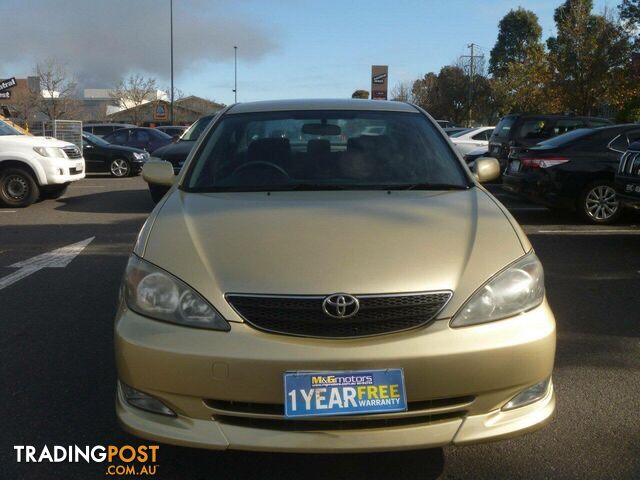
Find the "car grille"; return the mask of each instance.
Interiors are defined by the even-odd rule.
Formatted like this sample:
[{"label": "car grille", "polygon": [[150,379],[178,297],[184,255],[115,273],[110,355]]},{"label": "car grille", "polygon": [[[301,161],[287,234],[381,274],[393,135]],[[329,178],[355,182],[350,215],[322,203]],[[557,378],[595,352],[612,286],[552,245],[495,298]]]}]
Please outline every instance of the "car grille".
[{"label": "car grille", "polygon": [[619,166],[618,173],[622,175],[640,176],[640,152],[628,150],[622,157]]},{"label": "car grille", "polygon": [[319,418],[313,417],[298,419],[289,419],[284,416],[284,406],[280,404],[266,404],[212,400],[204,400],[205,405],[213,411],[213,419],[224,424],[274,430],[297,431],[307,431],[350,430],[374,428],[385,428],[432,423],[438,421],[463,418],[474,401],[475,396],[465,396],[450,398],[409,402],[407,411],[372,415],[355,415],[333,416]]},{"label": "car grille", "polygon": [[427,324],[442,310],[453,294],[449,291],[380,295],[355,295],[359,302],[360,308],[357,314],[349,318],[333,318],[324,313],[322,306],[325,296],[286,296],[227,294],[226,298],[230,304],[246,322],[258,329],[269,332],[291,335],[324,338],[349,338],[378,335],[406,330]]},{"label": "car grille", "polygon": [[65,153],[69,159],[77,159],[82,158],[82,155],[80,151],[77,147],[73,146],[68,146],[70,147],[64,147],[62,148]]}]

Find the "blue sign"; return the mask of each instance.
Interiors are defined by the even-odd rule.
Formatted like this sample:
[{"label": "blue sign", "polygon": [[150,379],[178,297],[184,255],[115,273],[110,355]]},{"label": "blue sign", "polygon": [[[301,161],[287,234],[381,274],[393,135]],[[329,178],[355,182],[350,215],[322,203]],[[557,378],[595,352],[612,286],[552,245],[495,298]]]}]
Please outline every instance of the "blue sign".
[{"label": "blue sign", "polygon": [[285,402],[285,417],[305,417],[361,414],[406,411],[407,406],[403,369],[388,369],[386,370],[324,372],[288,372],[284,374]]}]

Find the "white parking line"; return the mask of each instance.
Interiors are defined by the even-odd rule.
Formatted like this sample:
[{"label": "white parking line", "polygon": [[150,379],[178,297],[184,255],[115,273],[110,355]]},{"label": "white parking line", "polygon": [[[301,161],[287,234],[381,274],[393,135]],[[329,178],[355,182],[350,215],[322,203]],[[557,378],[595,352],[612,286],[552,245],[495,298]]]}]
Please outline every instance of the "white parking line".
[{"label": "white parking line", "polygon": [[0,213],[16,213],[15,209],[14,211],[10,210],[1,210],[0,208]]},{"label": "white parking line", "polygon": [[91,237],[82,241],[59,248],[31,258],[24,261],[12,264],[9,268],[19,268],[17,271],[0,279],[0,290],[5,288],[44,268],[65,268],[75,257],[81,253],[84,248],[96,237]]}]

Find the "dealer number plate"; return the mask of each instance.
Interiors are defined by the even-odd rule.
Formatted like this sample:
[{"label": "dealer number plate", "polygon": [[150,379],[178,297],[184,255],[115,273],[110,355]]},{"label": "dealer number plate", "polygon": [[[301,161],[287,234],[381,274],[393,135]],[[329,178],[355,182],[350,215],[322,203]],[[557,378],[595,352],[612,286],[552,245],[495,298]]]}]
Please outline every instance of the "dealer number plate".
[{"label": "dealer number plate", "polygon": [[407,411],[407,405],[403,369],[388,369],[382,370],[322,372],[288,372],[284,374],[285,417],[304,417],[367,414],[390,412]]}]

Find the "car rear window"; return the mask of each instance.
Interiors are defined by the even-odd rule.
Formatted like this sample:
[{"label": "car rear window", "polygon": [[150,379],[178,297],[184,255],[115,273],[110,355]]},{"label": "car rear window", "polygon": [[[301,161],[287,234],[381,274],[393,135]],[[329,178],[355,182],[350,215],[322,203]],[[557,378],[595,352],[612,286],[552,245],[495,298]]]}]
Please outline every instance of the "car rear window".
[{"label": "car rear window", "polygon": [[233,114],[225,116],[208,135],[196,154],[184,183],[186,189],[194,191],[270,191],[300,189],[314,190],[351,189],[413,188],[435,186],[467,189],[469,181],[454,153],[437,128],[423,115],[416,113],[368,111],[318,111],[269,112],[246,114]]},{"label": "car rear window", "polygon": [[493,135],[497,137],[509,137],[511,129],[516,120],[517,117],[513,116],[508,116],[502,118],[494,130]]},{"label": "car rear window", "polygon": [[546,137],[550,137],[554,135],[551,128],[552,121],[545,118],[537,117],[539,118],[528,118],[521,123],[515,136],[518,139],[538,139]]}]

